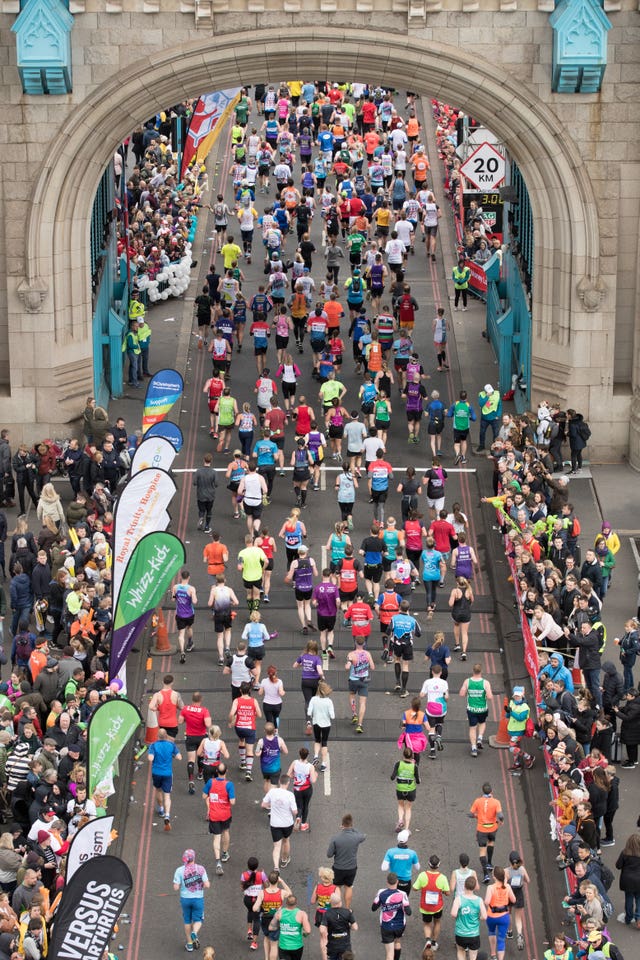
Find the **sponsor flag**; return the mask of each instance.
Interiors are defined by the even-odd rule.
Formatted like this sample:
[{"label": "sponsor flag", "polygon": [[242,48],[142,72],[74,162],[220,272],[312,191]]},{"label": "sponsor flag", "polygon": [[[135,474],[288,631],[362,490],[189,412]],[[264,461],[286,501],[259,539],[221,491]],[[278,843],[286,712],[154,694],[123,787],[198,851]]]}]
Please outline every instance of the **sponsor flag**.
[{"label": "sponsor flag", "polygon": [[143,408],[142,425],[142,430],[145,434],[150,426],[165,419],[171,409],[182,394],[184,387],[184,382],[180,373],[174,369],[168,368],[161,370],[154,374],[148,382]]},{"label": "sponsor flag", "polygon": [[110,856],[98,856],[83,864],[66,884],[55,916],[48,956],[49,960],[85,960],[89,958],[102,958],[104,951],[108,948],[113,930],[131,891],[133,882],[129,868],[121,859]]},{"label": "sponsor flag", "polygon": [[176,491],[176,484],[166,470],[155,468],[148,468],[141,470],[127,482],[116,503],[113,542],[113,568],[112,587],[113,609],[117,606],[120,587],[127,563],[137,543],[148,533],[167,529],[171,520],[167,509]]},{"label": "sponsor flag", "polygon": [[190,120],[184,148],[180,176],[181,180],[192,161],[204,161],[212,148],[225,124],[230,117],[239,99],[240,89],[236,87],[211,93],[200,97]]},{"label": "sponsor flag", "polygon": [[177,453],[176,449],[170,441],[160,436],[150,436],[148,432],[134,452],[131,462],[130,474],[132,477],[145,469],[151,468],[169,471]]},{"label": "sponsor flag", "polygon": [[116,761],[128,741],[143,720],[138,708],[126,698],[114,697],[101,704],[90,717],[88,726],[87,741],[88,759],[87,764],[88,792],[91,797],[95,789],[106,779],[111,776]]},{"label": "sponsor flag", "polygon": [[125,661],[129,651],[142,631],[153,610],[161,601],[164,593],[186,560],[185,547],[174,534],[163,532],[148,533],[136,546],[127,564],[114,613],[110,658],[110,676],[115,676]]},{"label": "sponsor flag", "polygon": [[154,424],[146,431],[145,438],[153,436],[166,438],[174,447],[177,453],[183,446],[183,435],[179,426],[171,421],[165,420]]},{"label": "sponsor flag", "polygon": [[67,864],[65,874],[65,879],[67,884],[78,869],[89,860],[95,857],[105,855],[112,839],[111,834],[114,821],[113,815],[103,817],[97,817],[84,824],[73,837],[67,856]]}]

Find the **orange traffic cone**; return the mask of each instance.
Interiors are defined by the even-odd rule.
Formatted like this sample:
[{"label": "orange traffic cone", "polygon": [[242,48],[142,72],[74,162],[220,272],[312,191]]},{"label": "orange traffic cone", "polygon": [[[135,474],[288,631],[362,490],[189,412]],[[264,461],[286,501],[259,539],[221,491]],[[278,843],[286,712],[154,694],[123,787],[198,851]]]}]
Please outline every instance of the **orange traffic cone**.
[{"label": "orange traffic cone", "polygon": [[152,656],[163,656],[175,653],[176,648],[171,646],[169,642],[168,633],[161,606],[157,610],[157,628],[155,632],[155,645],[150,651]]},{"label": "orange traffic cone", "polygon": [[156,742],[158,738],[158,729],[159,731],[157,713],[148,709],[147,714],[147,718],[145,732],[145,743],[149,745]]},{"label": "orange traffic cone", "polygon": [[[508,720],[503,710],[500,720],[497,734],[489,737],[489,743],[491,747],[502,749],[510,747],[511,743],[511,739],[508,733],[507,728]],[[503,705],[505,708],[508,704],[508,698],[505,696]]]}]

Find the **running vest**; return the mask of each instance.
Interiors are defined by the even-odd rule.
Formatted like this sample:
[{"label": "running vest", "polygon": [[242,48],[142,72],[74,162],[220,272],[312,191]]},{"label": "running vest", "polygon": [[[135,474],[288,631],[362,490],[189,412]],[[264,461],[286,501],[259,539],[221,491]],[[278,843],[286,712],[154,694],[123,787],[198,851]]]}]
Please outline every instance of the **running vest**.
[{"label": "running vest", "polygon": [[406,410],[409,412],[416,412],[421,411],[423,400],[422,392],[420,383],[412,382],[408,382],[406,389]]},{"label": "running vest", "polygon": [[398,613],[400,609],[400,606],[395,592],[383,593],[382,597],[382,601],[379,607],[379,613],[380,623],[386,626],[390,623],[394,615]]},{"label": "running vest", "polygon": [[406,549],[409,550],[418,551],[422,549],[422,544],[423,526],[419,520],[407,520],[404,526]]},{"label": "running vest", "polygon": [[473,575],[473,567],[471,555],[471,549],[467,544],[458,545],[457,552],[457,556],[455,570],[455,577],[463,577],[467,579],[471,579]]},{"label": "running vest", "polygon": [[346,542],[346,538],[335,535],[337,534],[332,534],[330,543],[331,557],[332,561],[337,561],[345,558],[345,554]]},{"label": "running vest", "polygon": [[439,912],[443,906],[443,898],[442,891],[438,888],[437,883],[438,879],[443,875],[439,872],[426,871],[427,883],[421,890],[420,905],[421,912],[430,914]]},{"label": "running vest", "polygon": [[396,777],[396,789],[398,793],[409,793],[416,789],[415,768],[415,763],[401,760],[398,765],[398,769]]},{"label": "running vest", "polygon": [[470,405],[465,401],[458,401],[454,406],[454,429],[461,431],[469,429],[470,417]]},{"label": "running vest", "polygon": [[176,607],[176,616],[185,619],[191,618],[195,613],[188,586],[180,584],[175,589],[174,596]]},{"label": "running vest", "polygon": [[[216,403],[221,396],[224,389],[224,381],[216,377],[215,377],[210,380],[209,387],[209,401],[210,405]],[[226,355],[226,347],[225,349],[225,357]]]},{"label": "running vest", "polygon": [[[370,283],[372,288],[380,288],[383,286],[384,266],[383,264],[378,264],[374,263],[370,268],[369,273]],[[380,318],[378,318],[378,330],[380,327]]]},{"label": "running vest", "polygon": [[352,558],[344,558],[342,562],[339,574],[339,590],[345,593],[355,593],[357,585],[357,572],[355,568],[355,560]]},{"label": "running vest", "polygon": [[298,564],[294,574],[294,582],[296,590],[305,592],[313,590],[313,571],[310,560],[305,558],[298,559]]},{"label": "running vest", "polygon": [[273,891],[265,889],[263,895],[261,907],[261,913],[263,917],[272,917],[282,905],[282,892],[280,889]]},{"label": "running vest", "polygon": [[[301,525],[298,521],[293,528],[287,526],[285,530],[285,544],[288,549],[297,549],[302,542],[303,537],[302,532]],[[306,450],[305,452],[305,465],[306,463]]]},{"label": "running vest", "polygon": [[162,690],[160,693],[160,703],[157,709],[158,726],[166,728],[178,727],[178,717],[177,704],[171,700],[172,690]]},{"label": "running vest", "polygon": [[303,943],[302,925],[296,918],[298,912],[298,908],[290,909],[283,907],[280,912],[279,937],[278,943],[279,947],[282,951],[294,951],[302,949]]},{"label": "running vest", "polygon": [[305,761],[300,760],[296,760],[293,765],[293,790],[296,791],[308,790],[311,786],[311,764]]},{"label": "running vest", "polygon": [[207,737],[202,741],[203,761],[205,765],[212,766],[218,762],[221,755],[221,740],[212,740]]},{"label": "running vest", "polygon": [[229,396],[228,397],[222,396],[219,401],[218,410],[220,427],[229,427],[233,425],[234,421],[234,398]]},{"label": "running vest", "polygon": [[472,678],[468,680],[467,691],[467,711],[471,713],[486,713],[488,709],[487,699],[484,679],[481,678],[477,679]]},{"label": "running vest", "polygon": [[255,730],[256,722],[256,716],[255,707],[252,697],[242,696],[236,700],[236,705],[235,726],[241,729],[247,729]]},{"label": "running vest", "polygon": [[390,422],[390,418],[389,409],[386,400],[378,400],[375,404],[375,419],[381,422],[388,423]]},{"label": "running vest", "polygon": [[356,662],[350,661],[349,680],[364,682],[368,681],[370,676],[370,668],[369,659],[367,653],[363,651],[356,651]]},{"label": "running vest", "polygon": [[228,786],[227,782],[216,778],[212,780],[208,795],[209,808],[208,815],[209,822],[224,822],[231,819],[232,815],[232,809],[228,792]]},{"label": "running vest", "polygon": [[382,348],[379,342],[371,342],[367,363],[368,369],[375,372],[381,370],[382,366]]},{"label": "running vest", "polygon": [[412,298],[410,294],[402,294],[404,295],[400,298],[398,315],[400,327],[405,326],[408,324],[413,324],[415,319],[414,308],[412,302]]},{"label": "running vest", "polygon": [[270,774],[279,772],[281,764],[279,739],[277,735],[271,738],[264,737],[262,743],[262,749],[260,757],[261,772]]}]

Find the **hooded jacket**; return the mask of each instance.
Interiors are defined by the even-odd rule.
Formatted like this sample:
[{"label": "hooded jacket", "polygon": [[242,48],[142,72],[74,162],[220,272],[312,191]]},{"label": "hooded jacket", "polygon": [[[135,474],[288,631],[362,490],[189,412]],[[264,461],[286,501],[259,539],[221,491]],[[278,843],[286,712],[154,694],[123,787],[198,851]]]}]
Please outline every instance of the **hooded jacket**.
[{"label": "hooded jacket", "polygon": [[564,658],[562,654],[557,653],[552,655],[559,660],[557,668],[553,667],[550,661],[539,673],[539,678],[548,677],[553,681],[564,680],[566,690],[573,693],[574,689],[574,684],[571,672],[565,665]]},{"label": "hooded jacket", "polygon": [[602,676],[603,701],[603,705],[606,710],[618,705],[624,693],[624,685],[623,678],[617,670],[615,664],[608,660],[602,663],[603,678]]}]

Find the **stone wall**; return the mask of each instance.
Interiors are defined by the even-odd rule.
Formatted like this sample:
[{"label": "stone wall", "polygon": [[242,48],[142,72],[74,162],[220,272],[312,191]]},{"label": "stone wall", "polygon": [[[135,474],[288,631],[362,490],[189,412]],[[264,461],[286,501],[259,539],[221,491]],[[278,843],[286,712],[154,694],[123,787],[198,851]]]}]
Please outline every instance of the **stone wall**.
[{"label": "stone wall", "polygon": [[[640,96],[640,25],[636,0],[604,4],[610,10],[609,61],[600,95],[551,95],[551,32],[547,0],[489,1],[483,3],[358,0],[216,0],[212,2],[73,0],[73,93],[67,97],[23,97],[15,63],[14,38],[10,31],[17,3],[0,0],[0,140],[3,144],[0,191],[4,235],[0,230],[0,385],[2,421],[28,433],[34,421],[54,426],[76,415],[85,393],[91,391],[90,290],[86,266],[91,199],[105,164],[120,138],[159,106],[219,85],[313,74],[358,79],[383,76],[399,87],[412,87],[459,105],[484,121],[502,137],[524,173],[536,218],[533,369],[535,393],[570,401],[590,418],[600,455],[608,457],[627,451],[631,390],[640,383],[638,276],[638,214],[640,210],[640,165],[638,127]],[[288,38],[277,44],[270,30]]]}]

